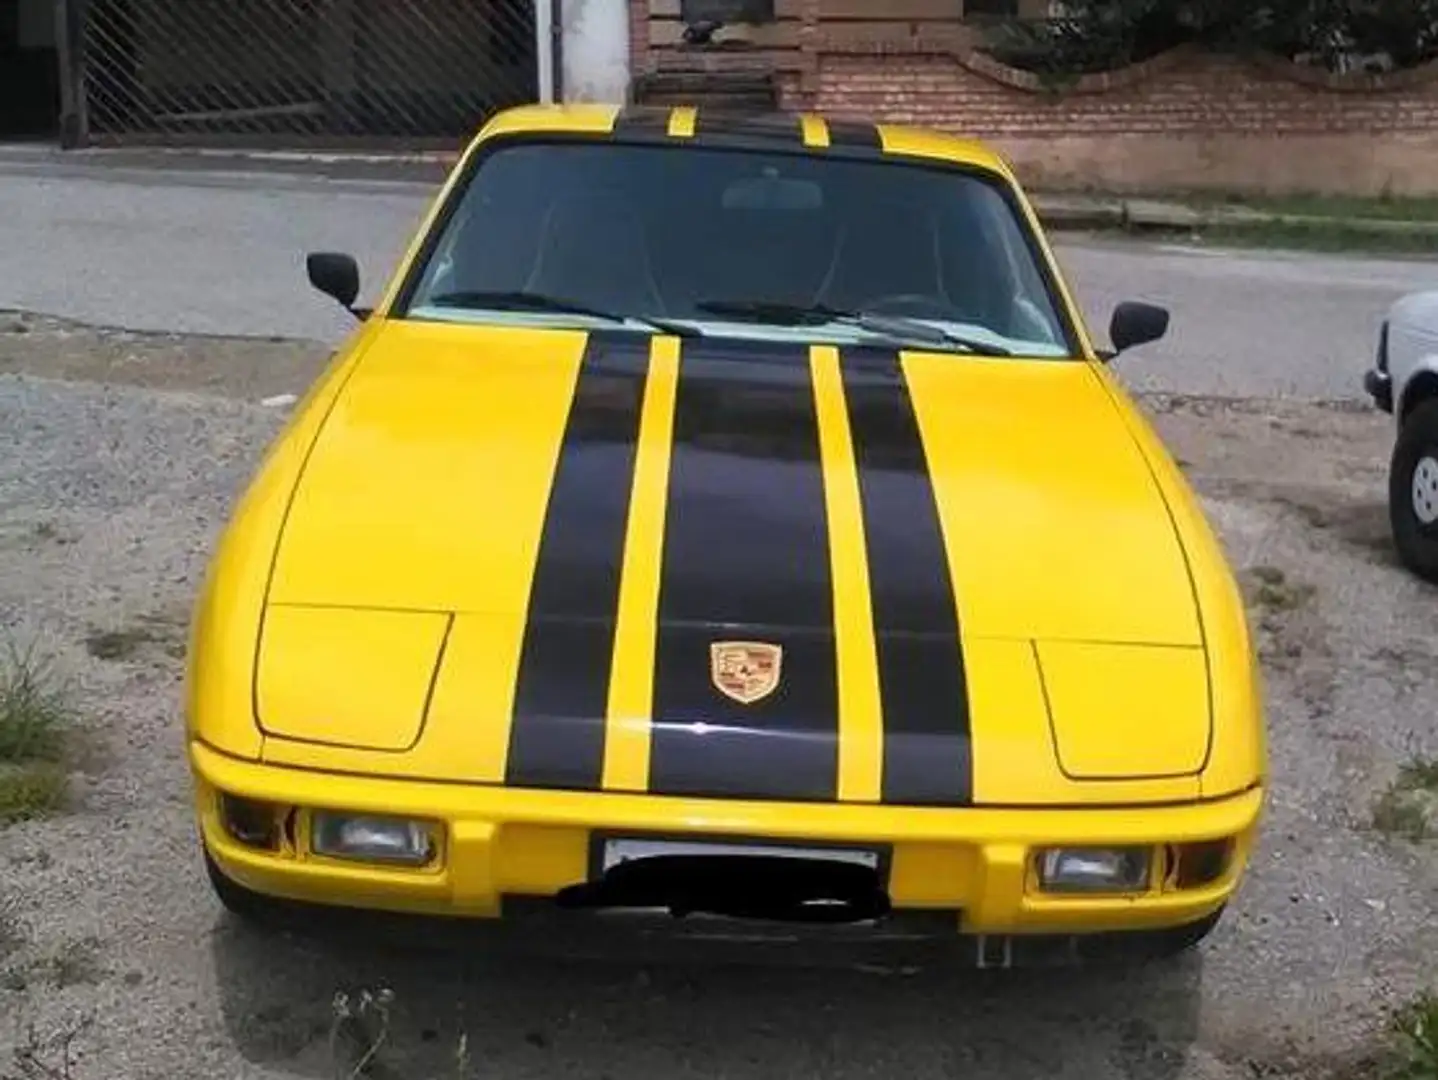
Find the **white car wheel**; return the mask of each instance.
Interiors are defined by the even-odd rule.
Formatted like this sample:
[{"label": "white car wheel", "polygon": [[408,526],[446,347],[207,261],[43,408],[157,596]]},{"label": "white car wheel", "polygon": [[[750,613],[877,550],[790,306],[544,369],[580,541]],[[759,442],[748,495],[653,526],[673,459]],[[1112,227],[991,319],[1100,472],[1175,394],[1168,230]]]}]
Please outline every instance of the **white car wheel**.
[{"label": "white car wheel", "polygon": [[1403,564],[1420,577],[1438,583],[1438,398],[1431,398],[1416,405],[1404,420],[1394,450],[1390,471],[1389,507],[1395,546]]},{"label": "white car wheel", "polygon": [[1416,518],[1422,525],[1431,526],[1438,522],[1438,458],[1426,455],[1418,461],[1413,475],[1412,490],[1413,507]]}]

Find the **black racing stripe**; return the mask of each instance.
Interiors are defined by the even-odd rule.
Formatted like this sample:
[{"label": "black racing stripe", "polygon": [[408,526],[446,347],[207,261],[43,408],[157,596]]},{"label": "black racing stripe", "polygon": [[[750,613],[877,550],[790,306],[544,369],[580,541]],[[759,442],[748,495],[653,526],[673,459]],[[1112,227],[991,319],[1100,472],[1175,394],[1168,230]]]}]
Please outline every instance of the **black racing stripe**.
[{"label": "black racing stripe", "polygon": [[928,462],[898,353],[892,349],[856,348],[843,350],[842,370],[860,485],[882,697],[884,744],[882,799],[889,804],[962,805],[972,802],[972,751],[966,678],[954,589]]},{"label": "black racing stripe", "polygon": [[[650,790],[658,794],[832,801],[838,793],[838,692],[828,531],[816,409],[806,345],[732,341],[687,343],[680,368],[665,531],[655,675]],[[710,643],[726,640],[754,640],[783,646],[780,683],[774,694],[748,706],[720,694],[711,681]]]},{"label": "black racing stripe", "polygon": [[506,774],[508,785],[595,790],[601,786],[607,701],[622,566],[642,404],[649,363],[650,338],[619,332],[592,333],[582,362],[552,487],[532,585],[517,682]]},{"label": "black racing stripe", "polygon": [[734,113],[700,108],[697,112],[693,141],[699,145],[736,146],[751,146],[777,143],[800,147],[804,145],[802,120],[797,114],[779,113]]},{"label": "black racing stripe", "polygon": [[666,106],[651,106],[631,105],[621,109],[616,117],[612,135],[617,138],[648,140],[661,140],[667,138],[672,109]]},{"label": "black racing stripe", "polygon": [[844,120],[827,120],[830,147],[837,148],[882,151],[883,143],[877,124],[862,121]]}]

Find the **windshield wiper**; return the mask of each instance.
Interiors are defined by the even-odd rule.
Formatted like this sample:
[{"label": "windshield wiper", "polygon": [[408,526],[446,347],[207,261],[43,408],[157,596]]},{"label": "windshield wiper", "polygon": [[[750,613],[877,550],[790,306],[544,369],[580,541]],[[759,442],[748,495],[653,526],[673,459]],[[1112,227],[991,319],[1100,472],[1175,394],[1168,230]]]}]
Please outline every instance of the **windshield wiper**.
[{"label": "windshield wiper", "polygon": [[1011,356],[1011,351],[990,343],[962,336],[917,319],[833,308],[823,304],[803,305],[764,301],[726,300],[697,301],[694,308],[707,314],[793,326],[816,326],[831,322],[848,323],[868,332],[945,346],[959,347],[975,354],[991,356]]},{"label": "windshield wiper", "polygon": [[678,337],[692,338],[702,336],[702,332],[696,328],[664,319],[640,315],[627,315],[609,311],[565,299],[527,291],[455,291],[441,294],[430,299],[428,303],[435,306],[446,307],[524,311],[580,315],[620,323],[633,320]]}]

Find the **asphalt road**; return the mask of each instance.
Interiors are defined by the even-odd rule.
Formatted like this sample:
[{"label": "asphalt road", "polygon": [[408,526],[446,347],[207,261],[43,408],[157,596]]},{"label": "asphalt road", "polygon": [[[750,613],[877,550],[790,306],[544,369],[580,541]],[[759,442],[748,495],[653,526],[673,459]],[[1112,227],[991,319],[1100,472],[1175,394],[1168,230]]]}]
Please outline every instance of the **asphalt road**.
[{"label": "asphalt road", "polygon": [[[346,316],[304,282],[303,253],[317,249],[347,249],[360,259],[369,296],[382,287],[434,190],[432,183],[333,180],[262,172],[208,173],[86,167],[40,171],[34,163],[0,154],[0,305],[132,328],[335,340],[346,329]],[[1438,286],[1438,264],[1409,261],[1214,252],[1065,240],[1059,256],[1100,338],[1114,302],[1143,298],[1172,306],[1174,321],[1169,340],[1123,361],[1121,370],[1138,386],[1194,393],[1354,397],[1385,306],[1407,290]]]}]

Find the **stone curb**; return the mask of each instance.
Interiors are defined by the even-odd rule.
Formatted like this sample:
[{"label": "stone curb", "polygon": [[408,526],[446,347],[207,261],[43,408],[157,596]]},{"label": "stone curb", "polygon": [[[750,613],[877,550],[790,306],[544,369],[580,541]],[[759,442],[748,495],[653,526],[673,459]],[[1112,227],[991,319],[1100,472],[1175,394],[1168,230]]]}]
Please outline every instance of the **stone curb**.
[{"label": "stone curb", "polygon": [[1031,200],[1044,226],[1053,231],[1193,232],[1217,226],[1248,226],[1281,225],[1321,228],[1337,226],[1352,232],[1384,235],[1421,233],[1438,237],[1438,221],[1421,221],[1272,213],[1234,207],[1203,210],[1184,204],[1145,199],[1115,199],[1036,195]]}]

